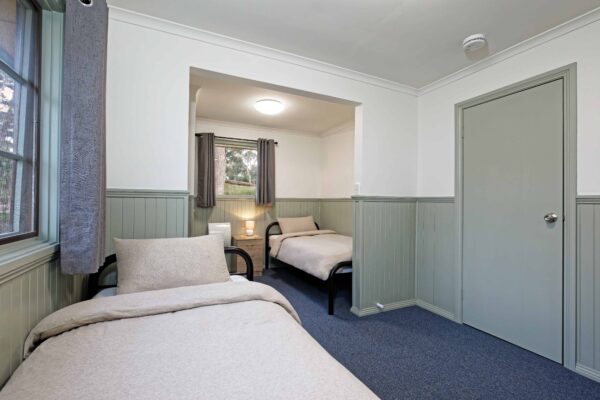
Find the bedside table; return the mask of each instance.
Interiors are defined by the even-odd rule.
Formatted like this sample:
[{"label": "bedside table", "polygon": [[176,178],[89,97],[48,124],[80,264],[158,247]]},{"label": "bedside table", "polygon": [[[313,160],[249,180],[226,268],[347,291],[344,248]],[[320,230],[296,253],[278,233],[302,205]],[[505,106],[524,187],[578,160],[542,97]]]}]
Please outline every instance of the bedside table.
[{"label": "bedside table", "polygon": [[[264,247],[263,238],[258,235],[249,236],[245,235],[233,235],[232,245],[240,248],[246,251],[250,256],[254,265],[254,276],[261,276],[264,268],[263,257]],[[246,272],[246,265],[240,257],[233,257],[232,266],[233,271],[240,273]]]}]

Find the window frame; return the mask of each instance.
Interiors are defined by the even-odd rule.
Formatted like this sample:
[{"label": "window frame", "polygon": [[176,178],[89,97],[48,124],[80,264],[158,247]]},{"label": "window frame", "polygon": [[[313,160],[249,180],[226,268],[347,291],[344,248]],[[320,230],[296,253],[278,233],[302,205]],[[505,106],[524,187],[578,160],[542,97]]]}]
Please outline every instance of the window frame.
[{"label": "window frame", "polygon": [[[252,150],[256,151],[258,157],[258,147],[256,141],[249,139],[247,140],[233,139],[217,137],[216,136],[214,145],[215,147],[235,148],[248,150]],[[258,183],[258,175],[257,177],[257,181],[255,185],[255,194],[251,195],[240,195],[216,194],[217,199],[256,199],[256,191]]]},{"label": "window frame", "polygon": [[[32,122],[33,130],[32,134],[33,146],[32,150],[33,154],[32,178],[34,179],[32,199],[33,206],[32,213],[33,222],[31,231],[21,233],[5,234],[0,234],[0,246],[32,238],[38,237],[40,230],[40,206],[39,202],[40,198],[40,134],[41,84],[42,54],[42,24],[43,16],[42,9],[36,0],[28,0],[35,14],[35,20],[32,25],[33,31],[32,37],[34,41],[33,56],[33,80],[24,80],[22,76],[15,71],[11,66],[0,60],[0,69],[6,74],[20,84],[24,84],[31,85],[33,95],[32,108]],[[12,153],[0,150],[0,157],[14,160],[18,163],[24,159],[24,155]]]}]

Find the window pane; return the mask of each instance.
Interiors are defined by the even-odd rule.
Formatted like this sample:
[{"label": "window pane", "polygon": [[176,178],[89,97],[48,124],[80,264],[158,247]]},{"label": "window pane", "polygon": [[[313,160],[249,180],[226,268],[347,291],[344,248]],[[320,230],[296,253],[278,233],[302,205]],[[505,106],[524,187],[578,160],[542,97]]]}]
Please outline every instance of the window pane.
[{"label": "window pane", "polygon": [[0,59],[12,67],[14,67],[14,61],[16,57],[17,27],[17,4],[16,0],[0,0]]},{"label": "window pane", "polygon": [[36,75],[39,58],[39,49],[37,45],[38,11],[29,0],[0,0],[0,77],[0,243],[30,236],[36,232],[37,224],[37,132],[35,121],[37,111],[38,84]]},{"label": "window pane", "polygon": [[19,122],[18,118],[19,92],[19,85],[7,74],[0,70],[0,149],[8,152],[17,153],[17,147]]},{"label": "window pane", "polygon": [[257,159],[257,151],[254,149],[246,149],[242,148],[217,146],[215,149],[215,158],[216,172],[215,174],[217,195],[234,196],[256,195]]},{"label": "window pane", "polygon": [[14,204],[15,184],[16,161],[4,158],[0,158],[0,235],[13,232],[15,231],[14,222]]},{"label": "window pane", "polygon": [[30,53],[33,47],[32,44],[35,39],[33,35],[34,31],[33,24],[34,24],[35,13],[30,2],[26,0],[0,0],[0,59],[14,70],[27,79],[30,77],[30,67],[29,62],[31,58]]}]

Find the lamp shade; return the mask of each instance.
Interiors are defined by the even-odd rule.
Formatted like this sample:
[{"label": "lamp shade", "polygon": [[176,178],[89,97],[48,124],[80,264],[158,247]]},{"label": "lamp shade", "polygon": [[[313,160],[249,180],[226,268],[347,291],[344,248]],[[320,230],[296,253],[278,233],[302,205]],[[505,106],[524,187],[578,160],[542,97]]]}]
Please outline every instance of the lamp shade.
[{"label": "lamp shade", "polygon": [[254,234],[255,225],[255,221],[253,220],[246,220],[245,223],[245,227],[246,235],[251,236]]}]

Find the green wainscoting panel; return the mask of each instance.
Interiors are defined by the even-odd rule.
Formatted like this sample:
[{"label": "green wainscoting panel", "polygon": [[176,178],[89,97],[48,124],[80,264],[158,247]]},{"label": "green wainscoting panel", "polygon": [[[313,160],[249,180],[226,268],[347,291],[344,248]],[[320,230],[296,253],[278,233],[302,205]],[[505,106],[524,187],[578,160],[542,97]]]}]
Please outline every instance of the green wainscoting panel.
[{"label": "green wainscoting panel", "polygon": [[195,207],[195,197],[190,195],[190,205],[192,209],[191,236],[204,235],[208,233],[208,223],[219,222],[231,222],[232,235],[244,233],[244,220],[252,220],[256,221],[255,232],[263,237],[267,225],[272,222],[278,217],[298,217],[312,215],[316,221],[320,223],[320,199],[300,198],[287,198],[277,199],[273,207],[256,206],[254,198],[221,198],[217,199],[215,208],[201,208]]},{"label": "green wainscoting panel", "polygon": [[578,240],[577,249],[577,326],[576,371],[596,380],[600,380],[600,197],[593,197],[583,196],[578,199],[577,212],[578,216],[577,227],[577,236]]},{"label": "green wainscoting panel", "polygon": [[353,198],[354,217],[353,254],[353,303],[352,312],[360,316],[380,312],[377,303],[383,305],[385,311],[415,304],[415,237],[416,199],[410,198],[372,197],[358,196]]},{"label": "green wainscoting panel", "polygon": [[322,229],[330,229],[344,235],[352,236],[353,228],[353,205],[351,199],[320,199],[320,224]]},{"label": "green wainscoting panel", "polygon": [[59,262],[57,258],[58,253],[38,259],[26,272],[0,284],[0,386],[1,388],[22,361],[24,342],[30,330],[43,318],[54,311],[81,300],[82,292],[82,276],[63,275],[60,271]]},{"label": "green wainscoting panel", "polygon": [[126,238],[130,239],[184,237],[188,236],[188,201],[189,193],[185,191],[124,190],[116,189],[108,189],[106,196],[106,255],[114,253],[113,238]]},{"label": "green wainscoting panel", "polygon": [[456,277],[455,261],[456,235],[455,206],[453,198],[419,198],[417,202],[416,245],[416,299],[419,306],[450,319],[454,319],[456,298],[455,299]]}]

